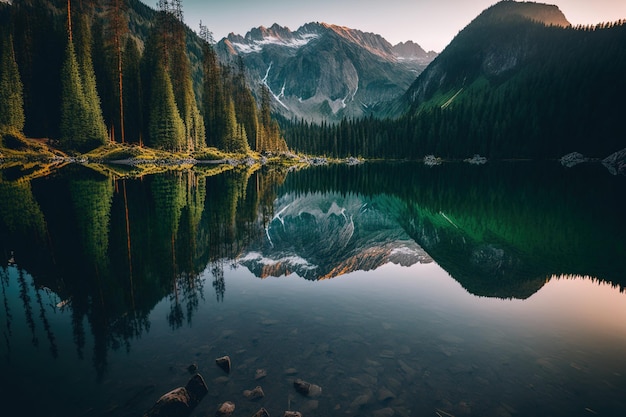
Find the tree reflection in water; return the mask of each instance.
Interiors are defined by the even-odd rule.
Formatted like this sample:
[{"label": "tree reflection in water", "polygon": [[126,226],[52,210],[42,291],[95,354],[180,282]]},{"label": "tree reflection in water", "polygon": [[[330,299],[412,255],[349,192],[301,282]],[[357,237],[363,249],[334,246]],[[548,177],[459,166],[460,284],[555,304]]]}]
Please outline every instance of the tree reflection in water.
[{"label": "tree reflection in water", "polygon": [[[331,277],[365,267],[374,268],[391,259],[380,251],[394,252],[384,239],[407,239],[428,258],[432,258],[472,293],[484,296],[526,298],[538,290],[552,274],[585,274],[623,287],[626,267],[622,254],[626,252],[626,219],[621,215],[623,178],[607,178],[592,170],[565,171],[560,167],[533,167],[513,164],[476,167],[455,164],[430,169],[409,164],[386,165],[369,164],[355,167],[341,166],[319,167],[290,173],[278,168],[237,168],[219,174],[201,168],[128,179],[102,174],[82,166],[71,166],[43,178],[0,178],[0,254],[12,263],[1,268],[5,325],[3,336],[10,357],[13,313],[9,307],[9,268],[17,268],[17,285],[32,344],[38,347],[37,326],[43,327],[52,358],[58,357],[59,349],[48,315],[60,309],[70,309],[74,346],[82,359],[89,337],[93,337],[93,362],[100,380],[106,375],[108,351],[131,348],[131,342],[150,330],[149,314],[161,300],[168,299],[167,321],[173,330],[190,324],[205,294],[204,283],[210,278],[217,302],[224,302],[226,287],[224,269],[226,265],[243,265],[257,272],[247,253],[259,253],[258,262],[278,256],[294,259],[316,259],[318,270],[310,269],[306,278]],[[268,244],[269,228],[276,220],[277,204],[306,203],[313,194],[319,211],[333,217],[321,229],[314,217],[297,220],[307,210],[294,210],[291,224],[284,225],[295,237],[283,233],[281,245]],[[334,251],[332,231],[324,228],[350,220],[350,233]],[[355,206],[354,213],[329,208],[350,195]],[[286,274],[294,269],[262,266],[263,274]],[[584,195],[579,193],[580,185],[593,184]],[[307,234],[318,237],[316,242],[303,242]],[[315,258],[316,246],[323,255]]]}]

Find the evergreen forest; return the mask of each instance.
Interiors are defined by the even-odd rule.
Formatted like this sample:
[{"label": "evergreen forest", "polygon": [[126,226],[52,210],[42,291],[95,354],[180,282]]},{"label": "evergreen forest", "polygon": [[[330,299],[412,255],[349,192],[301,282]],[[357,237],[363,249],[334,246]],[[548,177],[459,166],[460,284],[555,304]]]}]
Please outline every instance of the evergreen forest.
[{"label": "evergreen forest", "polygon": [[269,99],[265,94],[258,103],[245,82],[243,65],[233,68],[220,64],[213,48],[211,31],[202,25],[198,35],[184,24],[181,0],[158,2],[156,11],[137,0],[23,0],[0,5],[0,53],[2,60],[0,71],[0,129],[5,147],[19,147],[21,138],[46,138],[57,148],[69,153],[83,153],[111,142],[140,145],[172,152],[197,153],[211,147],[234,153],[287,151],[277,122],[270,116]]}]

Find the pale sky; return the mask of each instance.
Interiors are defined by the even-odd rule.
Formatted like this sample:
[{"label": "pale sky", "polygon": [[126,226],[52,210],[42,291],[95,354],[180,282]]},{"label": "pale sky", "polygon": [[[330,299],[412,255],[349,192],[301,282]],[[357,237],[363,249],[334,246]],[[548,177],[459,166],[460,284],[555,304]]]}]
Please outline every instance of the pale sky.
[{"label": "pale sky", "polygon": [[[457,33],[486,8],[494,4],[498,0],[267,0],[182,0],[185,22],[197,33],[200,20],[212,31],[217,42],[231,32],[244,35],[252,28],[262,26],[268,27],[275,23],[296,30],[305,23],[316,21],[348,27],[381,35],[392,44],[412,40],[427,50],[441,52]],[[626,0],[556,0],[545,2],[557,5],[572,24],[589,24],[626,19]],[[157,0],[141,0],[155,9]]]}]

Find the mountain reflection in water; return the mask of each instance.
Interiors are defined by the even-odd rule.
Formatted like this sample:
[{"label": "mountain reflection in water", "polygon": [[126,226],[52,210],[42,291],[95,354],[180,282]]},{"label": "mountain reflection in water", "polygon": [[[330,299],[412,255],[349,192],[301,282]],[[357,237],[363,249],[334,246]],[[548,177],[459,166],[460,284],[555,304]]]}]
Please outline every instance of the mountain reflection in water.
[{"label": "mountain reflection in water", "polygon": [[[534,306],[543,286],[561,291],[550,299],[568,302],[558,282],[584,280],[621,291],[626,281],[626,231],[624,178],[610,176],[593,165],[567,170],[555,164],[517,163],[492,163],[479,167],[454,163],[432,168],[414,164],[373,164],[319,167],[288,173],[278,168],[240,168],[221,173],[200,168],[130,179],[101,173],[82,166],[69,166],[48,175],[47,169],[6,169],[0,178],[0,238],[3,339],[1,353],[15,384],[5,394],[25,399],[24,389],[34,377],[46,384],[45,364],[49,359],[74,367],[66,352],[71,344],[78,362],[90,357],[97,381],[106,381],[119,351],[130,352],[146,337],[163,337],[164,328],[155,320],[162,311],[169,332],[184,332],[207,319],[199,315],[213,293],[215,301],[235,307],[246,290],[237,279],[231,278],[237,290],[230,298],[230,278],[245,269],[258,277],[300,277],[312,281],[350,275],[347,292],[374,291],[391,295],[402,275],[420,265],[428,271],[441,267],[469,293],[483,297],[526,300]],[[25,352],[39,352],[32,360],[36,375],[26,375]],[[625,313],[622,295],[606,315]],[[373,271],[377,279],[365,278],[364,271]],[[299,291],[324,291],[301,286]],[[265,319],[264,326],[271,326],[275,319]],[[593,304],[602,305],[602,295]],[[33,389],[44,391],[44,384]]]}]

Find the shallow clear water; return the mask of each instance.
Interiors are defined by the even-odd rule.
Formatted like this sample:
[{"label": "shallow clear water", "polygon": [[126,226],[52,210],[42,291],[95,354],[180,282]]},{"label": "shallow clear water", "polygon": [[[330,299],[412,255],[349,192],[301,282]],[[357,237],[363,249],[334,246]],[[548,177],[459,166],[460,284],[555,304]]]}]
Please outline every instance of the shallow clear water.
[{"label": "shallow clear water", "polygon": [[[40,310],[30,277],[24,277],[31,302],[38,345],[34,347],[19,296],[20,286],[16,267],[9,268],[8,305],[13,315],[9,373],[13,393],[31,399],[26,405],[27,415],[102,415],[107,409],[122,414],[141,411],[170,389],[185,384],[189,376],[186,367],[195,362],[211,390],[196,411],[197,415],[212,414],[217,404],[230,399],[236,403],[239,415],[253,414],[261,405],[275,413],[289,409],[315,411],[314,415],[365,415],[389,406],[400,415],[432,415],[438,409],[457,415],[583,415],[586,409],[608,416],[625,409],[626,331],[626,295],[607,285],[579,277],[554,279],[527,300],[497,300],[472,296],[435,264],[406,267],[389,265],[372,272],[354,272],[339,279],[311,282],[293,276],[260,280],[241,266],[224,274],[228,292],[223,302],[216,301],[212,287],[205,282],[204,298],[191,322],[173,331],[168,324],[169,300],[159,302],[149,316],[150,329],[127,350],[119,349],[108,356],[106,376],[99,382],[90,359],[94,341],[88,337],[81,360],[66,329],[71,326],[70,311],[49,307],[58,300],[39,291],[59,357],[51,359],[50,343],[39,319]],[[291,383],[296,376],[322,386],[323,396],[311,401],[294,392]],[[261,385],[267,397],[256,404],[245,400],[241,391]],[[234,369],[228,377],[214,363],[215,357],[230,354]],[[396,398],[378,400],[381,389],[388,389]],[[267,369],[267,377],[255,382],[255,370]],[[201,279],[212,280],[206,271]]]},{"label": "shallow clear water", "polygon": [[[585,200],[566,215],[551,217],[550,207],[539,207],[541,225],[556,223],[571,242],[545,254],[544,240],[559,241],[552,230],[542,239],[509,237],[507,230],[520,230],[519,220],[533,217],[516,211],[512,227],[482,217],[479,222],[453,208],[463,206],[463,213],[484,212],[481,201],[488,197],[499,220],[511,215],[507,203],[519,197],[499,199],[492,195],[466,200],[457,192],[454,207],[444,201],[397,193],[315,185],[314,177],[336,182],[336,172],[321,169],[289,174],[263,195],[263,177],[243,176],[248,188],[230,193],[238,196],[234,218],[230,201],[219,207],[212,193],[224,195],[223,176],[187,181],[178,175],[187,196],[179,211],[139,202],[156,194],[153,178],[125,182],[128,194],[143,196],[134,203],[129,196],[124,214],[121,183],[97,179],[87,189],[109,196],[90,206],[96,213],[107,198],[111,200],[100,235],[86,226],[67,236],[63,211],[78,205],[51,204],[52,195],[63,195],[63,188],[77,192],[72,173],[32,181],[30,197],[24,197],[22,186],[3,184],[5,192],[35,201],[45,221],[44,250],[37,246],[38,221],[16,222],[3,210],[3,251],[11,261],[2,265],[1,354],[4,404],[19,404],[17,415],[141,415],[165,392],[188,382],[188,365],[196,364],[210,390],[192,415],[213,415],[219,403],[229,400],[236,404],[236,415],[251,415],[263,405],[273,416],[292,408],[306,415],[439,416],[620,415],[626,410],[626,304],[623,261],[616,256],[623,249],[623,220],[613,216],[620,208],[587,206]],[[323,387],[320,397],[306,398],[292,388],[296,377]],[[156,243],[159,226],[176,224],[170,246]],[[425,171],[422,188],[438,189],[446,179]],[[243,390],[261,386],[266,396],[255,403],[244,398]],[[234,369],[228,375],[215,365],[215,357],[230,355]],[[593,210],[603,211],[602,221],[588,227],[579,218],[597,217]],[[610,189],[623,186],[623,180],[599,176]],[[175,259],[171,264],[148,256],[139,243],[158,256]],[[184,223],[192,223],[193,239],[184,239]],[[195,186],[207,189],[204,198],[191,197]],[[267,370],[265,378],[254,380],[257,369]],[[194,217],[190,200],[202,207]],[[585,248],[586,260],[579,259],[578,247]],[[88,225],[97,225],[102,218],[94,215]],[[229,187],[242,180],[231,174]],[[558,201],[572,201],[565,190]],[[602,235],[598,238],[586,233],[592,228]],[[564,182],[579,179],[567,172]],[[195,241],[189,249],[181,241]],[[570,237],[582,236],[580,245]],[[185,264],[185,255],[196,260]]]}]

